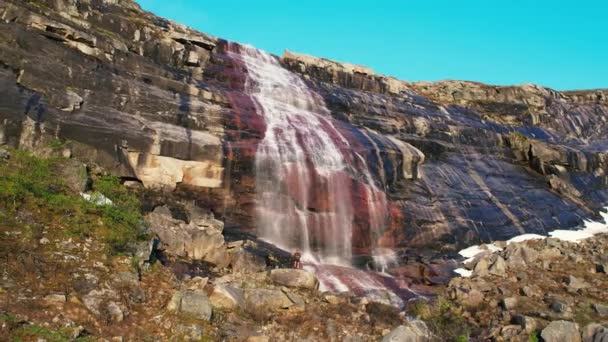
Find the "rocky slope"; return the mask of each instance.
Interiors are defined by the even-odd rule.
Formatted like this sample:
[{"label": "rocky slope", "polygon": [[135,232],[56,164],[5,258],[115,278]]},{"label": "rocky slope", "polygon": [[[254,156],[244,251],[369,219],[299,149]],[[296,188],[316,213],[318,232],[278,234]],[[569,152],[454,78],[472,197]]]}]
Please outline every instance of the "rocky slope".
[{"label": "rocky slope", "polygon": [[[248,240],[226,242],[221,234],[222,222],[169,200],[160,192],[134,187],[128,189],[101,170],[87,170],[83,164],[65,156],[65,145],[50,145],[47,157],[37,157],[22,151],[0,150],[0,303],[0,340],[30,341],[209,341],[438,341],[604,341],[608,336],[608,253],[608,235],[599,235],[576,244],[553,238],[510,243],[494,242],[500,252],[481,247],[481,253],[464,264],[472,273],[471,278],[454,278],[445,285],[414,261],[401,266],[404,273],[420,272],[415,279],[436,295],[412,298],[403,312],[388,304],[390,296],[361,296],[351,292],[336,294],[320,292],[318,279],[308,271],[289,268],[289,260],[279,250]],[[179,243],[164,235],[174,229],[181,233],[197,231],[198,243]],[[143,224],[140,209],[163,197],[166,203],[145,216]],[[188,257],[208,260],[201,263]],[[109,194],[101,200],[100,193]]]},{"label": "rocky slope", "polygon": [[[47,158],[37,157],[21,151],[0,151],[0,341],[263,341],[303,340],[320,341],[329,340],[376,341],[396,326],[406,323],[404,314],[392,307],[349,293],[335,295],[318,292],[319,282],[313,274],[305,270],[285,268],[288,264],[281,254],[245,240],[225,242],[221,232],[221,222],[198,212],[189,212],[188,220],[174,218],[168,206],[160,206],[142,220],[140,207],[162,195],[142,189],[128,189],[98,171],[87,172],[83,164],[63,156],[64,146],[52,145]],[[199,233],[201,243],[180,245],[161,234],[162,242],[154,233],[161,223],[165,229],[187,226]],[[194,261],[184,256],[204,258],[209,262]],[[86,200],[80,195],[84,190],[93,196]],[[108,196],[99,201],[101,191]]]},{"label": "rocky slope", "polygon": [[[486,250],[466,265],[474,272],[472,278],[455,278],[447,285],[445,296],[471,328],[471,333],[481,340],[516,341],[542,340],[547,341],[603,341],[608,338],[608,305],[608,298],[605,290],[608,286],[607,265],[608,235],[599,235],[579,243],[574,243],[551,238],[544,240],[506,244],[502,242],[502,251],[494,253]],[[430,310],[423,305],[412,305],[411,310],[418,316],[431,320]]]},{"label": "rocky slope", "polygon": [[[133,1],[2,0],[0,6],[0,142],[24,148],[42,149],[50,139],[70,140],[72,155],[90,164],[100,165],[126,180],[141,182],[147,188],[161,188],[183,199],[194,199],[199,207],[211,209],[226,225],[227,232],[254,232],[255,185],[254,156],[265,125],[253,100],[244,90],[247,75],[243,67],[227,53],[227,42],[143,12]],[[371,168],[389,195],[390,222],[378,240],[383,246],[395,248],[426,248],[453,251],[468,244],[506,238],[525,232],[544,233],[559,227],[570,229],[608,203],[605,143],[607,104],[606,91],[558,92],[535,85],[500,87],[468,82],[409,83],[376,74],[368,68],[287,52],[279,60],[285,68],[302,76],[308,86],[322,97],[332,116],[349,127],[364,156],[373,161]],[[364,234],[354,240],[363,255],[369,246]]]}]

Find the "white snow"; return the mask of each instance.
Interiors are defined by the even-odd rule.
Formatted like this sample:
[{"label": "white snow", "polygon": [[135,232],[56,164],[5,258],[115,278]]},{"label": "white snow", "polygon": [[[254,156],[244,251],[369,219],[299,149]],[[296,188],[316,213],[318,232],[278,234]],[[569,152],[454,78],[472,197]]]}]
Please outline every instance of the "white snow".
[{"label": "white snow", "polygon": [[454,272],[458,274],[462,277],[469,278],[467,277],[471,277],[473,272],[470,270],[469,270],[463,268],[459,268],[454,270]]},{"label": "white snow", "polygon": [[102,194],[98,192],[94,192],[89,194],[87,193],[80,193],[81,197],[82,197],[87,201],[92,203],[98,206],[113,205],[112,201]]},{"label": "white snow", "polygon": [[524,234],[511,238],[513,239],[508,240],[507,243],[508,244],[516,242],[521,242],[531,240],[537,240],[546,238],[546,236],[535,234]]},{"label": "white snow", "polygon": [[[549,236],[562,240],[576,243],[601,233],[608,233],[608,207],[604,208],[607,212],[600,212],[604,222],[591,221],[585,220],[582,228],[578,230],[557,230],[549,232]],[[485,244],[471,246],[460,251],[459,254],[467,259],[463,262],[466,263],[472,261],[476,256],[488,250],[492,252],[500,251],[500,248],[493,244]],[[525,234],[514,237],[506,242],[507,244],[531,240],[544,239],[548,237],[546,236],[535,234]],[[463,277],[469,277],[472,275],[472,271],[460,268],[453,271]]]},{"label": "white snow", "polygon": [[476,256],[486,251],[490,251],[492,253],[502,250],[501,248],[493,244],[484,244],[482,245],[475,245],[467,248],[460,251],[459,254],[466,258],[465,263],[472,261]]}]

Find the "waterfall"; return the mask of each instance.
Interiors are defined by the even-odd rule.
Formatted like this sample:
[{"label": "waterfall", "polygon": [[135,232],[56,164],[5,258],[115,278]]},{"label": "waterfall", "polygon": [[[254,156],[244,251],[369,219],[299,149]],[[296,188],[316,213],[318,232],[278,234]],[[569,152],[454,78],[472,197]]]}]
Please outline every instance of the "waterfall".
[{"label": "waterfall", "polygon": [[[252,47],[232,45],[227,53],[233,58],[240,61],[247,71],[245,90],[254,100],[256,112],[263,116],[266,126],[265,134],[257,149],[255,164],[256,169],[257,223],[258,236],[288,251],[300,250],[306,262],[351,265],[353,253],[353,235],[360,225],[365,226],[372,247],[387,223],[388,215],[386,195],[378,187],[364,157],[356,152],[340,129],[340,123],[334,120],[320,95],[313,92],[300,77],[282,67],[276,57]],[[360,209],[354,203],[364,201],[366,222],[354,222],[362,214],[354,211]]]}]

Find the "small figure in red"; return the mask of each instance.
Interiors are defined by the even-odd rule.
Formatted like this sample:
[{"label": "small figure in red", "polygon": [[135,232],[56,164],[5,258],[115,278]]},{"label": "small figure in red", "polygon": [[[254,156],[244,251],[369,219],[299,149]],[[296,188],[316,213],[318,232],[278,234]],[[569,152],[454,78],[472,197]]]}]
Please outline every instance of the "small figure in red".
[{"label": "small figure in red", "polygon": [[300,260],[301,258],[301,254],[300,252],[296,250],[296,251],[292,256],[294,260],[293,268],[297,269],[301,269],[302,268],[302,264]]}]

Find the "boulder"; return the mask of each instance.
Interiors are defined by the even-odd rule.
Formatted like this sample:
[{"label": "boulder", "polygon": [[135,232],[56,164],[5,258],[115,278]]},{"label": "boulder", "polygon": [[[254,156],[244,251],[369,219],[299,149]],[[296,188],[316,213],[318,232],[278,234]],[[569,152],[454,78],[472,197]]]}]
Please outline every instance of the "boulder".
[{"label": "boulder", "polygon": [[593,304],[593,308],[598,314],[599,315],[603,317],[608,317],[608,305],[598,304]]},{"label": "boulder", "polygon": [[167,310],[179,312],[191,315],[195,318],[208,321],[211,319],[212,311],[212,307],[207,296],[203,291],[197,290],[193,291],[179,291],[175,293],[167,306]]},{"label": "boulder", "polygon": [[457,292],[457,298],[460,303],[464,306],[471,308],[478,307],[482,303],[484,298],[484,294],[480,291],[476,289],[472,289],[466,291],[462,290]]},{"label": "boulder", "polygon": [[382,342],[421,342],[432,341],[432,335],[428,328],[424,322],[419,320],[413,320],[407,324],[399,326],[383,337]]},{"label": "boulder", "polygon": [[509,298],[505,298],[501,301],[501,305],[504,310],[511,310],[515,308],[517,306],[518,302],[517,298],[515,297],[507,297]]},{"label": "boulder", "polygon": [[508,265],[514,267],[525,267],[527,264],[532,263],[538,259],[539,255],[537,251],[530,247],[524,244],[518,243],[512,243],[507,247],[507,251],[506,258]]},{"label": "boulder", "polygon": [[186,341],[201,341],[203,338],[203,328],[200,326],[195,324],[189,325],[183,325],[179,324],[175,329],[175,333],[181,340]]},{"label": "boulder", "polygon": [[106,307],[106,311],[111,321],[116,322],[122,322],[124,318],[124,313],[120,306],[115,302],[111,301],[107,303]]},{"label": "boulder", "polygon": [[568,279],[567,284],[570,289],[576,290],[583,289],[589,287],[589,283],[588,285],[586,282],[571,275],[570,275]]},{"label": "boulder", "polygon": [[569,308],[567,304],[561,301],[556,301],[558,300],[551,302],[550,307],[550,309],[556,313],[565,313],[569,311]]},{"label": "boulder", "polygon": [[121,322],[124,318],[124,313],[120,306],[113,300],[117,298],[117,294],[112,291],[106,290],[93,289],[81,298],[84,305],[90,312],[99,317],[104,317],[116,322]]},{"label": "boulder", "polygon": [[314,274],[308,271],[300,269],[275,269],[270,272],[270,278],[277,284],[289,287],[309,289],[317,289],[319,284],[318,280]]},{"label": "boulder", "polygon": [[273,313],[281,310],[290,308],[293,304],[285,294],[281,290],[275,289],[249,289],[244,291],[245,305],[245,310],[250,314],[256,318],[266,318]]},{"label": "boulder", "polygon": [[73,159],[69,159],[61,163],[61,167],[57,170],[58,176],[62,179],[64,183],[69,189],[75,193],[83,193],[89,190],[91,183],[86,165]]},{"label": "boulder", "polygon": [[511,320],[511,323],[519,325],[525,332],[529,334],[534,332],[540,326],[539,321],[535,318],[523,315],[517,315],[513,316]]},{"label": "boulder", "polygon": [[266,270],[266,264],[265,260],[261,257],[251,252],[246,248],[242,246],[237,246],[228,250],[229,259],[230,261],[229,265],[233,272],[237,273],[248,274],[260,272]]},{"label": "boulder", "polygon": [[44,297],[45,301],[53,303],[65,303],[67,300],[65,295],[61,294],[52,294]]},{"label": "boulder", "polygon": [[506,267],[505,260],[500,256],[498,256],[495,262],[490,266],[489,271],[490,274],[495,275],[501,277],[505,277],[506,275]]},{"label": "boulder", "polygon": [[158,248],[165,251],[170,254],[208,262],[221,267],[227,267],[229,260],[228,254],[224,243],[224,238],[221,232],[223,225],[220,226],[215,224],[215,220],[211,221],[205,221],[207,224],[202,225],[196,224],[192,221],[189,223],[172,218],[165,207],[158,207],[151,213],[146,216],[146,220],[149,224],[150,230],[157,235],[160,242]]},{"label": "boulder", "polygon": [[488,261],[486,257],[481,257],[477,262],[474,267],[473,271],[475,275],[480,276],[484,276],[488,274]]},{"label": "boulder", "polygon": [[209,296],[209,300],[213,309],[226,310],[234,310],[244,305],[243,291],[241,289],[231,285],[218,284],[212,286]]},{"label": "boulder", "polygon": [[596,323],[592,323],[587,325],[583,328],[582,335],[582,342],[608,342],[608,328]]},{"label": "boulder", "polygon": [[546,328],[541,331],[541,336],[545,342],[581,342],[581,336],[579,332],[579,328],[578,324],[572,322],[560,320],[551,322]]}]

